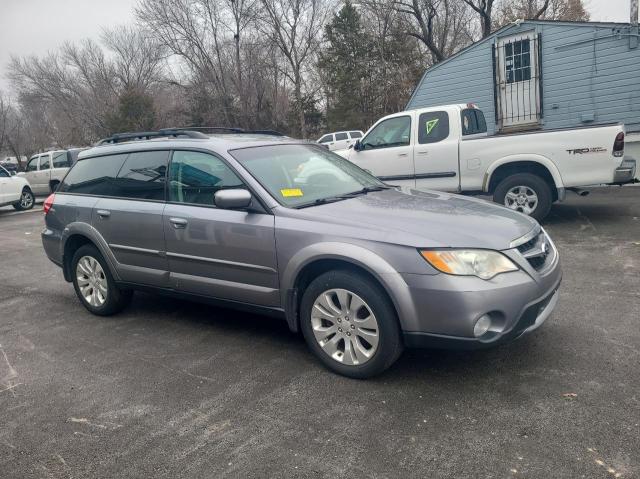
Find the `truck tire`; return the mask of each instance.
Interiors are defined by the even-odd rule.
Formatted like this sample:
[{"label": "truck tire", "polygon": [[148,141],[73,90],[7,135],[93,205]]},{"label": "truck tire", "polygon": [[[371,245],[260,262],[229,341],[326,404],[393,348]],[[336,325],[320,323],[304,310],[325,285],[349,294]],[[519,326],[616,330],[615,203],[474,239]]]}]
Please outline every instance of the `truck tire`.
[{"label": "truck tire", "polygon": [[343,270],[333,270],[318,276],[306,289],[302,297],[300,312],[301,330],[310,349],[325,366],[337,373],[348,377],[362,379],[371,377],[381,373],[395,362],[403,350],[400,328],[395,309],[382,288],[374,280],[355,272]]},{"label": "truck tire", "polygon": [[19,211],[23,211],[32,209],[35,204],[35,197],[32,191],[28,187],[24,187],[21,193],[21,197],[19,201],[13,204],[14,209]]},{"label": "truck tire", "polygon": [[529,173],[519,173],[511,175],[500,181],[495,190],[493,196],[493,201],[506,207],[520,212],[541,221],[548,215],[553,201],[551,189],[549,185],[544,179],[537,175]]}]

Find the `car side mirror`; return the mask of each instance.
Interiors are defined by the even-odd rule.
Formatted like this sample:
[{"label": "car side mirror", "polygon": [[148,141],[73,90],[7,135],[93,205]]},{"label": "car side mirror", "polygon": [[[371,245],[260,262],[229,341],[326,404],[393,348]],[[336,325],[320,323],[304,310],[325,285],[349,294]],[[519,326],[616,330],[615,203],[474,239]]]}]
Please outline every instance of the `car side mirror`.
[{"label": "car side mirror", "polygon": [[356,151],[361,151],[363,148],[362,144],[360,140],[361,139],[357,139],[353,146],[353,149]]},{"label": "car side mirror", "polygon": [[17,175],[16,171],[12,170],[11,169],[10,174],[11,176],[15,176]]},{"label": "car side mirror", "polygon": [[251,205],[252,199],[251,193],[245,189],[224,189],[216,192],[214,196],[214,203],[216,207],[223,209],[240,209],[247,208]]}]

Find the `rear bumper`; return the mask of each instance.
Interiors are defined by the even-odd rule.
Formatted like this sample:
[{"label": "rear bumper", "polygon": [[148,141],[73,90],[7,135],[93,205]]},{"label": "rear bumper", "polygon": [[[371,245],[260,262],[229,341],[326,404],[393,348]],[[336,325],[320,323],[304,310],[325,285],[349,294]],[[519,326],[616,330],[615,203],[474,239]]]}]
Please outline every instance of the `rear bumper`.
[{"label": "rear bumper", "polygon": [[43,247],[48,258],[55,264],[61,267],[63,262],[60,248],[61,240],[61,236],[54,231],[48,228],[46,228],[42,231],[41,236]]},{"label": "rear bumper", "polygon": [[615,170],[613,184],[623,184],[633,182],[635,178],[637,165],[635,159],[629,157],[625,157],[620,166]]}]

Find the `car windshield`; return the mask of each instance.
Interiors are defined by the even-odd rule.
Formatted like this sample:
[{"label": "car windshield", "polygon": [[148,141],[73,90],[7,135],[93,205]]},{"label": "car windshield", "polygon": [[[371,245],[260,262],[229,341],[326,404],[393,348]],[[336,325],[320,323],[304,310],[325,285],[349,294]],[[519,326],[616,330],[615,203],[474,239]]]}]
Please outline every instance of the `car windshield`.
[{"label": "car windshield", "polygon": [[345,199],[360,194],[365,194],[369,191],[388,188],[380,180],[339,156],[319,146],[300,144],[273,145],[234,150],[230,152],[257,181],[280,203],[289,207],[301,207]]}]

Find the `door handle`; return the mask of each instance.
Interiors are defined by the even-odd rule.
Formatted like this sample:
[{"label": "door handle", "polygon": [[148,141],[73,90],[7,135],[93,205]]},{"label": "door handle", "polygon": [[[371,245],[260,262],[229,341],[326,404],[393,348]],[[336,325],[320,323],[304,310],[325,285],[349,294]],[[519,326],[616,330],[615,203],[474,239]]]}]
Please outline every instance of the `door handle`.
[{"label": "door handle", "polygon": [[111,212],[107,210],[97,210],[96,213],[98,216],[104,219],[109,218],[111,214]]},{"label": "door handle", "polygon": [[409,155],[406,153],[402,153],[398,154],[398,157],[406,157]]},{"label": "door handle", "polygon": [[172,225],[175,229],[183,229],[187,226],[188,222],[186,219],[180,218],[170,218],[169,220]]},{"label": "door handle", "polygon": [[428,151],[418,151],[417,154],[420,155],[427,155],[428,153]]}]

